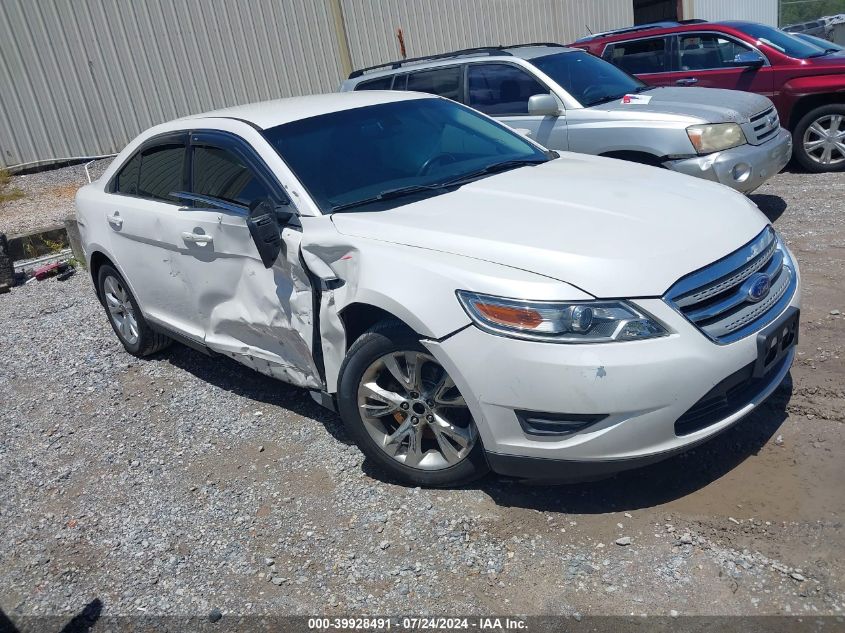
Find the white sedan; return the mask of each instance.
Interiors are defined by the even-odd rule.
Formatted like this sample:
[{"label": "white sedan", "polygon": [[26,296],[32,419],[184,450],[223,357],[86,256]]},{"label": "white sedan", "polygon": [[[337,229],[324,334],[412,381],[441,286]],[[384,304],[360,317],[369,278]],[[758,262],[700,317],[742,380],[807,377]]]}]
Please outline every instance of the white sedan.
[{"label": "white sedan", "polygon": [[601,475],[661,459],[700,442],[738,421],[763,401],[785,378],[794,356],[800,295],[797,263],[761,212],[747,199],[727,187],[646,166],[591,156],[550,152],[482,114],[447,100],[417,93],[361,92],[279,100],[188,117],[149,129],[128,145],[99,180],[82,188],[75,199],[89,270],[116,335],[129,352],[141,356],[160,351],[173,339],[208,353],[228,356],[260,372],[311,390],[317,401],[336,409],[363,453],[397,479],[421,485],[456,485],[493,471],[519,477],[566,478]]}]

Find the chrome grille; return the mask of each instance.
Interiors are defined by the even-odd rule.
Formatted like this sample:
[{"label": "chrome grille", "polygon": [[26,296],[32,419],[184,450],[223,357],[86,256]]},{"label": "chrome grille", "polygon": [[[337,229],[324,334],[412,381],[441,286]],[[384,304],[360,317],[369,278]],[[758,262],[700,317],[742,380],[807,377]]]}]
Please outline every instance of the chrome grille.
[{"label": "chrome grille", "polygon": [[742,126],[747,139],[750,144],[760,144],[775,136],[780,127],[777,111],[774,107],[770,108],[751,117],[750,122]]},{"label": "chrome grille", "polygon": [[[795,268],[785,248],[771,226],[767,228],[745,246],[724,258],[683,278],[670,288],[664,299],[704,333],[715,342],[724,344],[732,342],[759,330],[776,318],[788,304],[794,294],[797,283]],[[753,297],[745,282],[757,273],[765,274],[769,280],[769,290],[761,297]]]}]

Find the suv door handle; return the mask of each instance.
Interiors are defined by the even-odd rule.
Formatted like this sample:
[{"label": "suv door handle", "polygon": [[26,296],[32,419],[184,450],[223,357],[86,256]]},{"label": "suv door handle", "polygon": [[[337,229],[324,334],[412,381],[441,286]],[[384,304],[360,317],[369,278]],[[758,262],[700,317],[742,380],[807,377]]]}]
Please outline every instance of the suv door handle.
[{"label": "suv door handle", "polygon": [[208,244],[213,243],[213,237],[207,234],[198,234],[187,232],[182,232],[181,235],[183,241],[200,245],[204,245]]},{"label": "suv door handle", "polygon": [[689,78],[685,78],[677,79],[675,82],[676,85],[692,85],[698,82],[698,79],[693,77],[687,77]]},{"label": "suv door handle", "polygon": [[123,223],[123,219],[119,216],[119,212],[115,211],[113,215],[107,218],[108,222],[114,229],[118,230],[122,227]]}]

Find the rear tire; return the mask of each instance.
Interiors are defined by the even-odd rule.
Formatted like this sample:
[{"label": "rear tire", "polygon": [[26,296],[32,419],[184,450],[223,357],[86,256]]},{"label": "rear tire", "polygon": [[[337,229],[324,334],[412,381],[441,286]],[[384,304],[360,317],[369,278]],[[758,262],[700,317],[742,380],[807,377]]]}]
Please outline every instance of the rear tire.
[{"label": "rear tire", "polygon": [[813,109],[800,119],[793,132],[793,153],[798,163],[808,171],[816,173],[827,173],[845,170],[845,104],[832,104]]},{"label": "rear tire", "polygon": [[369,329],[352,345],[340,370],[338,408],[347,430],[365,455],[394,478],[407,484],[431,487],[460,486],[481,477],[489,471],[475,423],[461,395],[446,371],[420,343],[419,337],[398,321],[384,321]]},{"label": "rear tire", "polygon": [[135,299],[120,273],[110,265],[103,263],[98,272],[98,287],[109,322],[118,338],[128,352],[139,357],[150,355],[166,348],[172,343],[171,339],[151,329],[142,314]]}]

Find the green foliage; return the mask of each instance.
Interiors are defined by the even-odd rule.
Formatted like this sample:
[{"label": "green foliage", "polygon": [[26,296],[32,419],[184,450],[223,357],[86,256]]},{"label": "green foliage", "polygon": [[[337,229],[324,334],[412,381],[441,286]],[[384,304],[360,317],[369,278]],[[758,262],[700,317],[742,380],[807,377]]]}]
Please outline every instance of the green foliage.
[{"label": "green foliage", "polygon": [[821,17],[845,13],[845,0],[780,0],[780,22],[782,26],[790,25],[817,19]]},{"label": "green foliage", "polygon": [[18,188],[8,188],[11,181],[11,176],[6,169],[0,169],[0,204],[24,197],[24,193]]}]

